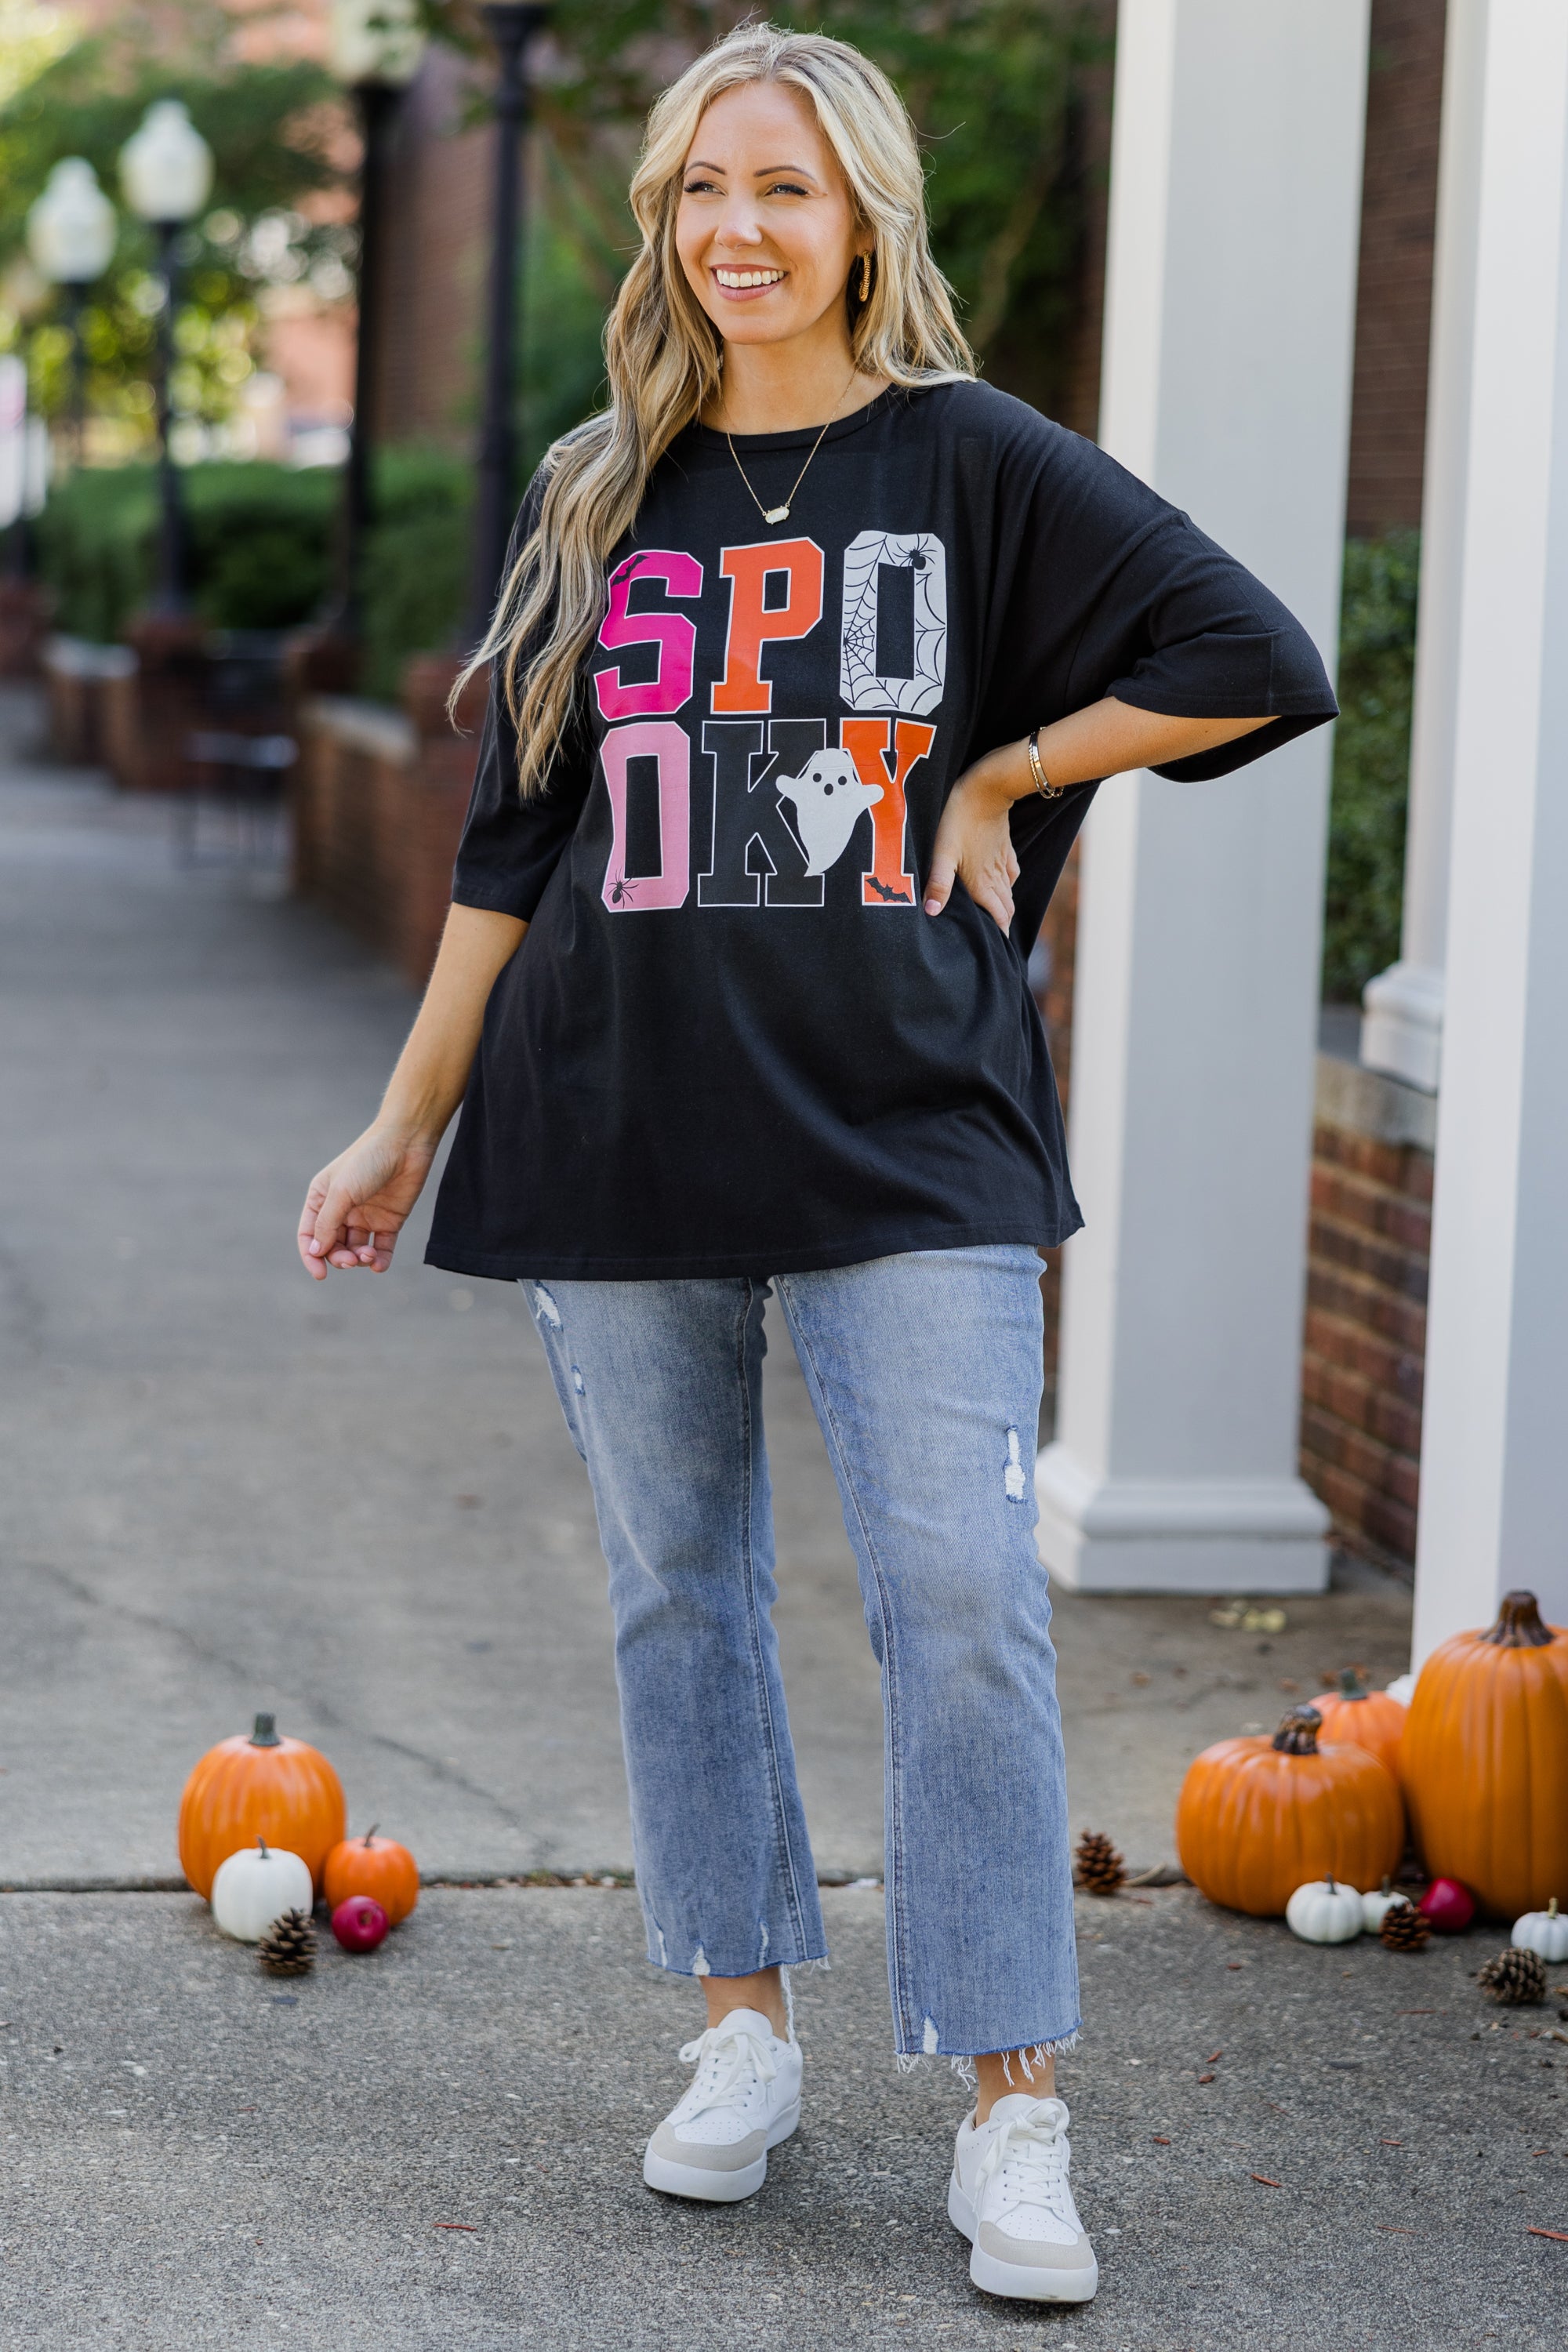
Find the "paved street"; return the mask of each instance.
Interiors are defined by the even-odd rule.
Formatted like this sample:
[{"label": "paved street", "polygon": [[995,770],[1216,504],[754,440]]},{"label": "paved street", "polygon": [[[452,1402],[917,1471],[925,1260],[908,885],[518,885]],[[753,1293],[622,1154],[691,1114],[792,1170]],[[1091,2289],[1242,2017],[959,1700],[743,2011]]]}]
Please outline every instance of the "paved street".
[{"label": "paved street", "polygon": [[1282,2352],[1308,2333],[1372,2352],[1557,2340],[1568,2286],[1568,2245],[1529,2231],[1568,2228],[1568,2047],[1537,2037],[1549,2011],[1497,2019],[1468,1979],[1487,1944],[1472,1937],[1417,1957],[1297,1944],[1279,1927],[1226,1917],[1185,1889],[1080,1906],[1080,1948],[1093,2031],[1065,2068],[1083,2210],[1098,2235],[1103,2285],[1093,2308],[1042,2314],[977,2295],[942,2204],[962,2095],[940,2065],[900,2079],[886,2058],[880,1903],[875,1893],[828,1892],[835,1969],[796,1980],[807,2074],[804,2124],[752,2202],[707,2210],[653,2196],[639,2182],[641,2142],[684,2078],[673,2052],[696,2021],[693,1989],[644,1969],[632,1895],[552,1890],[434,1891],[383,1952],[278,1987],[185,1896],[8,1896],[3,1912],[7,2112],[0,2149],[0,2339],[32,2352],[289,2352],[297,2344],[405,2352],[841,2352],[863,2346],[1049,2346],[1071,2352]]},{"label": "paved street", "polygon": [[[670,2096],[692,1994],[645,1969],[629,1893],[437,1888],[374,1963],[330,1958],[288,1999],[181,1894],[81,1891],[173,1880],[177,1794],[195,1755],[265,1706],[333,1756],[357,1825],[377,1819],[446,1881],[626,1869],[629,1855],[605,1603],[589,1496],[526,1318],[511,1292],[423,1269],[416,1231],[390,1278],[307,1284],[290,1232],[305,1178],[368,1114],[412,1009],[405,988],[283,890],[275,866],[175,863],[168,808],[40,761],[31,695],[0,690],[0,2041],[10,2085],[0,2337],[26,2347],[356,2345],[705,2346],[1024,2339],[1160,2348],[1280,2343],[1308,2308],[1352,2344],[1436,2341],[1423,2315],[1443,2298],[1445,2342],[1532,2337],[1568,2291],[1568,2249],[1523,2227],[1568,2227],[1563,2045],[1489,2033],[1465,1976],[1495,1944],[1481,1937],[1416,1961],[1317,1953],[1211,1911],[1184,1888],[1086,1910],[1086,2045],[1068,2065],[1089,2213],[1103,2239],[1107,2288],[1094,2313],[1043,2321],[975,2298],[939,2206],[955,2088],[935,2070],[902,2082],[889,2059],[877,1889],[830,1893],[835,1969],[800,1984],[815,2105],[763,2201],[717,2217],[657,2202],[637,2184],[639,2137]],[[1409,1598],[1394,1580],[1362,1573],[1322,1599],[1289,1602],[1283,1631],[1213,1624],[1207,1601],[1057,1601],[1075,1824],[1108,1829],[1138,1865],[1171,1860],[1171,1804],[1183,1765],[1207,1740],[1274,1717],[1347,1659],[1386,1676],[1406,1660]],[[881,1862],[879,1698],[834,1489],[787,1342],[776,1333],[766,1392],[780,1534],[781,1631],[808,1810],[825,1875],[874,1877]],[[1215,2085],[1197,2091],[1194,2065],[1223,2044]]]}]

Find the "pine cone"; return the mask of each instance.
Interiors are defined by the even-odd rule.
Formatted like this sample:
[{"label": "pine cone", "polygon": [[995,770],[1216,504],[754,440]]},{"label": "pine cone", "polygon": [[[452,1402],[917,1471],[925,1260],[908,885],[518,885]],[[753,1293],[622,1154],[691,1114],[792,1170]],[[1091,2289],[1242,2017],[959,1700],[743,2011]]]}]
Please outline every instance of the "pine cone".
[{"label": "pine cone", "polygon": [[1480,1968],[1478,1979],[1481,1990],[1496,2002],[1513,2005],[1528,2005],[1543,2001],[1546,1992],[1546,1969],[1541,1958],[1534,1952],[1511,1945]]},{"label": "pine cone", "polygon": [[1405,1901],[1392,1906],[1384,1914],[1379,1929],[1380,1940],[1389,1950],[1416,1952],[1426,1948],[1431,1935],[1430,1921],[1414,1904]]},{"label": "pine cone", "polygon": [[286,1912],[269,1927],[258,1942],[258,1955],[263,1971],[279,1975],[296,1975],[312,1968],[318,1945],[309,1913],[298,1908]]},{"label": "pine cone", "polygon": [[1123,1857],[1104,1833],[1085,1831],[1075,1848],[1075,1861],[1080,1885],[1087,1892],[1102,1896],[1113,1895],[1125,1882],[1127,1874]]}]

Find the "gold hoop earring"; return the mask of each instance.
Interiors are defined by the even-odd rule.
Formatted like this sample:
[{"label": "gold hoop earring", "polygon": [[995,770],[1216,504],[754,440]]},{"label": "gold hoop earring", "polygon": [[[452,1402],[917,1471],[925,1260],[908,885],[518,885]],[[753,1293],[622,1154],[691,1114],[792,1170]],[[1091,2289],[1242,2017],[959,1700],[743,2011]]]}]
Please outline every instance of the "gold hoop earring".
[{"label": "gold hoop earring", "polygon": [[868,300],[870,292],[871,255],[866,252],[860,257],[860,278],[859,297],[863,304]]}]

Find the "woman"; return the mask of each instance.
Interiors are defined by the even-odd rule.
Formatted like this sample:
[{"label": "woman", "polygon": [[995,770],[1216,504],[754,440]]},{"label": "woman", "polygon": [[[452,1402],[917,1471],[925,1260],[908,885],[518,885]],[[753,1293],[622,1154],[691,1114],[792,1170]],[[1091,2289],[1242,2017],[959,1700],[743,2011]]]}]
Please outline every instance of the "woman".
[{"label": "woman", "polygon": [[639,1889],[654,1965],[700,1979],[708,2008],[693,2084],[648,2143],[644,2178],[668,2193],[723,2201],[752,2194],[800,2113],[801,2071],[784,1972],[826,1952],[772,1630],[772,1532],[760,1407],[763,1298],[782,1306],[837,1476],[885,1697],[888,1953],[899,2054],[950,2053],[977,2091],[958,2138],[948,2203],[981,2287],[1020,2299],[1087,2300],[1097,2271],[1068,2185],[1067,2117],[1053,2070],[1079,2028],[1061,1740],[1030,1475],[1042,1375],[1038,1251],[1078,1227],[1056,1092],[1024,962],[1096,779],[1148,765],[1178,779],[1215,777],[1334,713],[1319,658],[1289,613],[1188,522],[1091,446],[979,383],[926,240],[921,165],[909,119],[881,72],[842,43],[748,26],[700,58],[657,103],[631,194],[643,241],[606,329],[611,405],[550,451],[521,512],[507,588],[479,660],[494,662],[489,708],[446,934],[426,997],[374,1124],[310,1185],[299,1241],[309,1271],[385,1269],[454,1108],[464,1104],[427,1253],[440,1267],[521,1283],[594,1490],[610,1581]]}]

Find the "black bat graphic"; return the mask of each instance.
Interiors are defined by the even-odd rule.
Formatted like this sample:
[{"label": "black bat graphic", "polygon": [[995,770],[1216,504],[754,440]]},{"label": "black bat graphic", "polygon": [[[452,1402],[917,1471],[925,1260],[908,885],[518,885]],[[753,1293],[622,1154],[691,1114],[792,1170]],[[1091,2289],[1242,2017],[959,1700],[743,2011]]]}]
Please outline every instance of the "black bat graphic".
[{"label": "black bat graphic", "polygon": [[874,874],[868,873],[864,877],[870,887],[885,901],[905,904],[912,903],[910,893],[901,887],[895,887],[885,884]]}]

